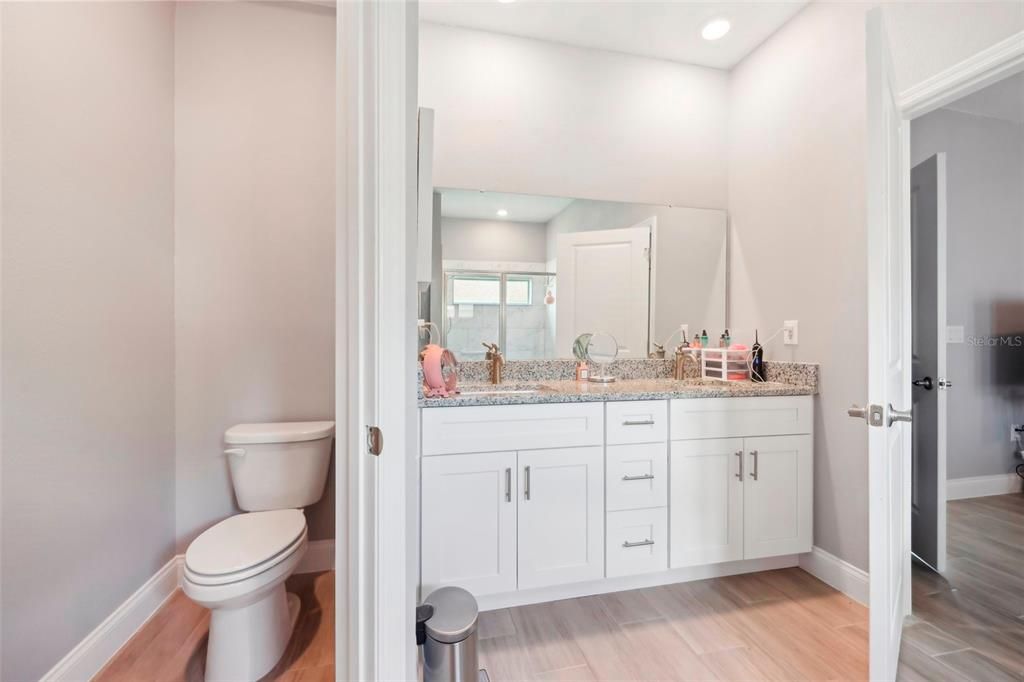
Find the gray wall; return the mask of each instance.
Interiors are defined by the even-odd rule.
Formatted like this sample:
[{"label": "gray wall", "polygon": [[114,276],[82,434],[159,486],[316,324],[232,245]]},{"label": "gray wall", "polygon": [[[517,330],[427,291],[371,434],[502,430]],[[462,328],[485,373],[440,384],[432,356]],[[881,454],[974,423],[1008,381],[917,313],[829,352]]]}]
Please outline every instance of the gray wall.
[{"label": "gray wall", "polygon": [[38,679],[170,559],[174,552],[173,225],[173,5],[158,3],[3,3],[3,68],[2,343],[3,445],[2,536],[2,680],[13,682]]},{"label": "gray wall", "polygon": [[912,122],[912,157],[914,165],[938,152],[947,152],[947,195],[947,312],[949,325],[963,325],[967,343],[947,345],[948,374],[955,387],[948,394],[948,437],[947,478],[956,478],[1012,472],[1014,463],[1009,435],[1010,423],[1024,423],[1024,406],[1019,387],[1008,386],[998,377],[999,355],[1015,354],[1017,364],[1024,363],[1024,348],[1003,348],[971,343],[971,337],[982,339],[1002,333],[1024,333],[1024,314],[1000,330],[1000,306],[1004,301],[1024,308],[1024,125],[1007,121],[941,109]]},{"label": "gray wall", "polygon": [[[175,200],[177,528],[179,550],[212,524],[236,512],[222,444],[223,431],[234,423],[285,420],[334,419],[334,293],[335,23],[333,10],[306,3],[179,3],[176,20],[176,141]],[[333,484],[327,496],[307,512],[312,539],[334,536]]]},{"label": "gray wall", "polygon": [[809,5],[746,59],[732,73],[731,151],[729,160],[730,252],[730,313],[733,337],[748,343],[757,327],[763,342],[789,318],[800,322],[800,345],[783,347],[780,337],[765,346],[767,359],[821,362],[820,394],[816,401],[815,444],[815,545],[865,570],[868,564],[867,430],[864,423],[848,418],[845,409],[852,403],[862,403],[867,394],[865,107],[865,5],[820,3]]},{"label": "gray wall", "polygon": [[546,223],[498,220],[490,220],[442,217],[441,222],[441,239],[444,260],[463,261],[467,260],[497,262],[525,262],[542,263],[546,261]]}]

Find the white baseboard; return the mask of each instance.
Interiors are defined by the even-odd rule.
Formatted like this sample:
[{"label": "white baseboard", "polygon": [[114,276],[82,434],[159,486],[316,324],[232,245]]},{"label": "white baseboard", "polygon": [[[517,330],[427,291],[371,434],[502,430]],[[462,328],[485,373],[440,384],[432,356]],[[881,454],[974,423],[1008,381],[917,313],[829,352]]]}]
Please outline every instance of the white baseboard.
[{"label": "white baseboard", "polygon": [[296,569],[295,573],[309,573],[333,570],[335,562],[335,539],[324,540],[308,541],[306,553],[300,561]]},{"label": "white baseboard", "polygon": [[135,633],[139,630],[179,587],[180,557],[176,556],[167,563],[49,671],[41,678],[42,682],[79,682],[91,679]]},{"label": "white baseboard", "polygon": [[[176,555],[47,673],[41,678],[41,682],[78,682],[89,680],[99,672],[102,668],[135,633],[139,631],[181,584],[185,555]],[[309,573],[331,570],[334,566],[335,540],[309,541],[306,553],[300,561],[294,573]]]},{"label": "white baseboard", "polygon": [[802,569],[856,601],[866,606],[869,599],[869,577],[867,572],[842,560],[815,545],[810,553],[800,555],[799,565]]},{"label": "white baseboard", "polygon": [[1017,493],[1022,491],[1022,479],[1015,473],[948,479],[947,484],[947,501],[997,495]]},{"label": "white baseboard", "polygon": [[721,577],[739,574],[798,566],[797,554],[777,557],[730,562],[609,578],[586,582],[531,589],[477,597],[479,609],[485,611],[585,596]]}]

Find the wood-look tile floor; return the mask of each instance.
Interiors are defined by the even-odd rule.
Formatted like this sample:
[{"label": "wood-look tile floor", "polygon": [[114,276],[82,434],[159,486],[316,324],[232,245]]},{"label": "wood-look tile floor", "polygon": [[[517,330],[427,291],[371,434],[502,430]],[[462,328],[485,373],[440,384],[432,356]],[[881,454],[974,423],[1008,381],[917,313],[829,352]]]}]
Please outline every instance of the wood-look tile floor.
[{"label": "wood-look tile floor", "polygon": [[480,665],[486,668],[493,682],[536,680],[860,680],[868,677],[868,610],[798,568],[794,568],[490,611],[480,614]]},{"label": "wood-look tile floor", "polygon": [[915,563],[912,576],[913,613],[904,626],[898,678],[906,682],[922,680],[974,680],[982,682],[1024,681],[1024,494],[1012,494],[948,502],[947,570],[943,577]]},{"label": "wood-look tile floor", "polygon": [[[202,682],[204,678],[205,657],[209,623],[209,611],[193,603],[179,589],[140,631],[136,633],[95,678],[93,682]],[[288,591],[297,594],[301,601],[300,614],[293,634],[282,660],[263,680],[286,682],[334,682],[334,571],[290,576],[286,584]]]}]

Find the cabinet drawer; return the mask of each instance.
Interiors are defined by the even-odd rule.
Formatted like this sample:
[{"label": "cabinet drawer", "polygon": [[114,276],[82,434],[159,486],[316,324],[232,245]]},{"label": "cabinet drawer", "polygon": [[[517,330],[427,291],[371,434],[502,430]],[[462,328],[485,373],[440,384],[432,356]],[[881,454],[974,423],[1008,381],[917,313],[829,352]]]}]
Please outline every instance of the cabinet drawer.
[{"label": "cabinet drawer", "polygon": [[595,402],[589,403],[425,408],[421,410],[422,426],[422,452],[423,456],[474,452],[523,450],[603,445],[603,404]]},{"label": "cabinet drawer", "polygon": [[672,400],[670,406],[670,423],[672,440],[803,434],[811,434],[813,421],[813,396],[808,396],[782,397],[757,397]]},{"label": "cabinet drawer", "polygon": [[606,524],[606,575],[611,577],[666,570],[668,565],[667,508],[662,508],[608,512]]},{"label": "cabinet drawer", "polygon": [[611,445],[607,446],[606,506],[609,511],[661,507],[667,505],[667,442],[656,443],[623,445]]},{"label": "cabinet drawer", "polygon": [[667,439],[668,429],[668,416],[667,401],[662,400],[654,401],[634,401],[608,402],[606,408],[607,432],[607,443],[611,445],[622,444],[663,442]]}]

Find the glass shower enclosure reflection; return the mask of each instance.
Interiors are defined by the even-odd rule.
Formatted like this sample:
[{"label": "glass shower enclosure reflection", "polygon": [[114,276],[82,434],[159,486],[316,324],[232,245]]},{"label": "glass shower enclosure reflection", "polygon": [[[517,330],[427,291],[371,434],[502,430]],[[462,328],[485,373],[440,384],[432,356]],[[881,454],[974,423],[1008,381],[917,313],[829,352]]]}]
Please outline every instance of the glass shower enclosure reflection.
[{"label": "glass shower enclosure reflection", "polygon": [[442,344],[453,352],[460,361],[483,360],[486,352],[483,343],[497,343],[506,359],[517,360],[554,358],[555,344],[555,294],[556,278],[554,273],[496,272],[465,270],[449,270],[444,272],[444,323],[442,327]]}]

